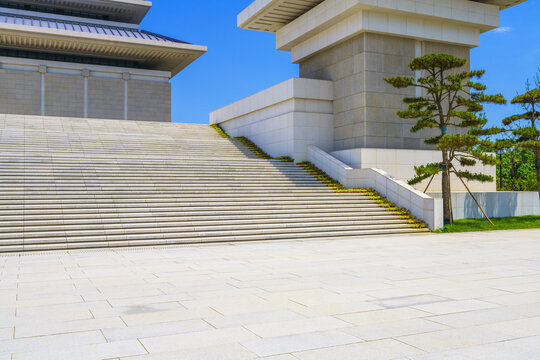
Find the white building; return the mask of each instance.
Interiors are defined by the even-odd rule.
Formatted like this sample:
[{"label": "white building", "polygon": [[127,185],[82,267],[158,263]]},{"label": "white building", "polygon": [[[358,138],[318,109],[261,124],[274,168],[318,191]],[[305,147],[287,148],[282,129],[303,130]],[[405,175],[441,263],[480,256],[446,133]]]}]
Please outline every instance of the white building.
[{"label": "white building", "polygon": [[[238,25],[245,29],[275,33],[277,50],[290,51],[293,63],[299,64],[300,77],[292,79],[211,113],[211,123],[219,124],[232,136],[247,136],[272,156],[288,155],[299,161],[308,159],[308,147],[313,144],[354,168],[381,168],[401,180],[413,176],[413,166],[439,160],[440,152],[434,152],[424,142],[425,134],[409,132],[413,122],[407,122],[397,117],[396,111],[403,108],[402,99],[406,96],[415,96],[415,89],[395,89],[383,81],[383,77],[402,76],[415,76],[407,66],[413,58],[431,53],[445,53],[468,59],[470,50],[479,45],[480,34],[499,27],[499,11],[526,0],[256,0],[238,15]],[[482,191],[495,190],[495,184],[471,183],[473,190]],[[495,167],[480,169],[495,176]],[[434,181],[432,190],[437,191],[441,181]],[[456,181],[454,189],[463,190],[461,183]]]},{"label": "white building", "polygon": [[207,47],[187,43],[140,29],[139,25],[153,4],[149,1],[139,0],[10,0],[0,2],[0,113],[14,114],[162,121],[171,121],[171,87],[169,80],[204,53]]}]

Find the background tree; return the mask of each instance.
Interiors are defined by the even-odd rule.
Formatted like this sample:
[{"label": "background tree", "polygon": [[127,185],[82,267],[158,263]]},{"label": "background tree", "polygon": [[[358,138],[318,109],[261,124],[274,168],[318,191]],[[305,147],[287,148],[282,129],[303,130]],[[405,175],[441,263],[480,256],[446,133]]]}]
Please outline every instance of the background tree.
[{"label": "background tree", "polygon": [[[513,145],[501,154],[497,156],[500,161],[497,171],[498,178],[497,185],[497,191],[537,191],[537,185],[535,164],[535,156],[533,150],[521,148]],[[496,146],[492,147],[482,147],[482,151],[494,153],[501,149]]]},{"label": "background tree", "polygon": [[502,173],[499,190],[502,191],[537,191],[537,184],[535,164],[535,156],[534,151],[524,148],[514,147],[502,154],[501,165]]},{"label": "background tree", "polygon": [[514,136],[510,139],[499,140],[497,146],[500,148],[509,148],[513,145],[519,148],[531,150],[534,154],[535,162],[537,188],[540,200],[540,132],[539,128],[540,110],[540,87],[528,91],[525,93],[514,98],[511,103],[514,104],[519,104],[524,108],[525,113],[514,115],[504,119],[502,124],[506,127],[500,130],[509,132]]},{"label": "background tree", "polygon": [[[440,134],[425,139],[425,143],[436,147],[442,154],[442,162],[415,167],[416,176],[408,182],[413,185],[442,173],[443,210],[445,223],[453,223],[451,199],[451,191],[450,174],[453,173],[461,179],[485,182],[494,181],[493,177],[480,173],[474,173],[464,170],[458,170],[455,166],[456,161],[462,166],[474,166],[479,161],[484,164],[495,165],[497,161],[495,156],[482,152],[477,146],[487,143],[473,132],[467,130],[484,126],[488,122],[481,113],[484,103],[507,103],[502,95],[488,95],[484,93],[486,86],[474,80],[481,78],[486,71],[472,71],[464,70],[467,60],[444,54],[430,54],[412,60],[408,67],[413,71],[422,71],[423,76],[416,80],[411,77],[401,77],[385,78],[384,81],[397,88],[420,87],[425,95],[420,97],[406,98],[402,101],[408,105],[407,110],[396,112],[400,118],[417,120],[410,132],[416,132],[426,129],[440,129]],[[448,128],[453,129],[452,133],[448,133]]]},{"label": "background tree", "polygon": [[[539,186],[537,179],[537,151],[529,147],[520,147],[520,143],[524,140],[519,130],[524,124],[523,119],[518,119],[514,116],[507,119],[503,120],[506,124],[503,128],[492,128],[489,135],[498,135],[502,133],[504,136],[497,139],[493,148],[486,149],[486,151],[493,151],[504,150],[500,156],[501,160],[499,175],[500,179],[498,189],[502,191],[537,191]],[[525,92],[540,88],[540,67],[531,82],[528,78],[525,84]],[[520,103],[522,109],[527,114],[533,111],[534,104],[526,103]],[[533,124],[529,121],[529,125]],[[536,127],[538,126],[535,120]]]}]

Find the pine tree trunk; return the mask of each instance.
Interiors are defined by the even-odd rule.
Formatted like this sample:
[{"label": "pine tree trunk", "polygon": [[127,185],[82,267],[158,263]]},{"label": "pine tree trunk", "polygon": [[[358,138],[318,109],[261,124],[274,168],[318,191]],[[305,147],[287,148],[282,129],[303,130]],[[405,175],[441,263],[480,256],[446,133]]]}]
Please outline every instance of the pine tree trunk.
[{"label": "pine tree trunk", "polygon": [[446,164],[444,169],[442,172],[442,184],[443,206],[443,214],[444,224],[452,224],[453,220],[452,216],[451,201],[450,175],[448,164],[448,151],[442,151],[443,159],[443,164]]},{"label": "pine tree trunk", "polygon": [[536,150],[535,152],[536,158],[535,162],[536,166],[537,184],[537,186],[539,194],[539,201],[540,199],[540,150]]}]

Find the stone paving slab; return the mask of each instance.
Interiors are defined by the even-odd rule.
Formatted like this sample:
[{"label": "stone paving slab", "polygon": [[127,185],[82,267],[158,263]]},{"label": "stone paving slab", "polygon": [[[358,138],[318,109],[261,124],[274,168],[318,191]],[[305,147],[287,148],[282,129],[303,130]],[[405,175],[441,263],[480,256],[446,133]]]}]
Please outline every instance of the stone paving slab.
[{"label": "stone paving slab", "polygon": [[511,360],[540,360],[540,229],[483,233],[410,235],[365,238],[284,241],[126,249],[70,251],[0,255],[0,360],[32,359],[149,360],[179,359],[240,360],[258,359],[281,360],[363,360]]}]

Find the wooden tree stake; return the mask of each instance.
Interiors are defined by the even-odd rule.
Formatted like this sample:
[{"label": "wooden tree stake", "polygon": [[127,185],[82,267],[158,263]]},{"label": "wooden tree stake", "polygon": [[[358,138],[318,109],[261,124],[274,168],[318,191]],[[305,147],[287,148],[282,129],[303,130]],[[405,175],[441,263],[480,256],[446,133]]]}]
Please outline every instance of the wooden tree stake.
[{"label": "wooden tree stake", "polygon": [[464,181],[455,170],[453,172],[461,181],[473,199],[482,212],[486,219],[490,222],[492,226],[495,226],[493,222],[491,220],[487,215],[482,207],[477,200],[468,187]]}]

